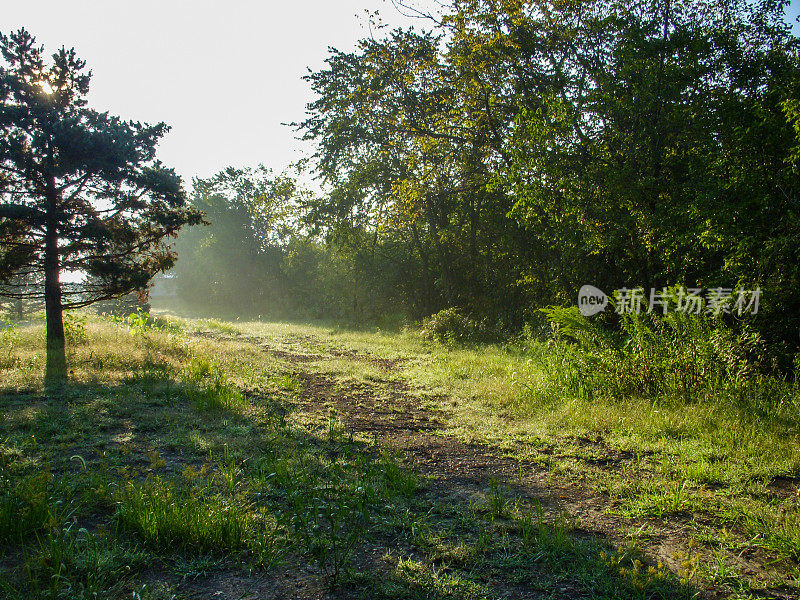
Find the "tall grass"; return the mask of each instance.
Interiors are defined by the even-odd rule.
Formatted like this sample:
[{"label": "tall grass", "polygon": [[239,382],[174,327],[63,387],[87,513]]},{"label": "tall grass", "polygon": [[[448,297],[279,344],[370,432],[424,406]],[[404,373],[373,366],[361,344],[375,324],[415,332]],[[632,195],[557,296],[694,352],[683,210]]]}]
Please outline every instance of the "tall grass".
[{"label": "tall grass", "polygon": [[113,599],[131,596],[124,592],[132,573],[146,565],[148,557],[141,551],[118,540],[96,535],[71,523],[61,527],[53,527],[42,535],[38,535],[26,549],[26,562],[10,579],[0,577],[0,596],[9,600],[48,599],[56,600],[67,599]]},{"label": "tall grass", "polygon": [[248,403],[246,397],[227,381],[223,371],[216,365],[206,358],[202,357],[195,357],[188,362],[185,368],[184,377],[187,384],[186,390],[189,398],[198,410],[203,411],[233,410],[244,406]]},{"label": "tall grass", "polygon": [[674,472],[667,475],[717,483],[739,481],[799,471],[800,455],[796,449],[800,436],[800,388],[792,377],[769,371],[761,338],[749,331],[735,332],[723,323],[700,315],[669,313],[665,315],[622,315],[619,329],[606,328],[580,315],[576,309],[552,308],[547,311],[554,333],[547,342],[533,342],[528,346],[538,379],[525,380],[515,406],[518,411],[539,415],[552,428],[559,430],[606,432],[619,444],[639,450],[665,450],[680,457]]},{"label": "tall grass", "polygon": [[238,506],[231,499],[213,493],[209,490],[199,489],[183,492],[157,477],[140,485],[129,482],[122,492],[117,513],[118,522],[122,527],[137,532],[148,544],[163,548],[183,547],[205,551],[217,552],[244,547],[252,524],[252,514]]},{"label": "tall grass", "polygon": [[53,479],[52,474],[43,472],[23,477],[12,477],[0,470],[0,541],[15,544],[21,543],[46,527],[57,527],[68,518],[68,508],[54,497]]}]

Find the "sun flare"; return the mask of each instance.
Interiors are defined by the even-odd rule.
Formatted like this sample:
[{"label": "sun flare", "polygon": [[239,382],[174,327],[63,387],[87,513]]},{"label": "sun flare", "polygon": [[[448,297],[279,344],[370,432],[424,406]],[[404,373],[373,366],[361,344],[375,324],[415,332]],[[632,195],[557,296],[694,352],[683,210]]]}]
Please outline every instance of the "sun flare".
[{"label": "sun flare", "polygon": [[53,87],[47,81],[43,80],[37,83],[38,86],[43,93],[47,95],[52,95],[55,91]]}]

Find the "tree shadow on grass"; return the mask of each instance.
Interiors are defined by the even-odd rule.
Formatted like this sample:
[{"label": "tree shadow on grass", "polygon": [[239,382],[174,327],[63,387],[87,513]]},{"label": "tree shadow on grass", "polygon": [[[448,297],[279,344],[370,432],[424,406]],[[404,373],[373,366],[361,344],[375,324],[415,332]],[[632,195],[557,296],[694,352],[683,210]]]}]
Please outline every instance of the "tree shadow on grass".
[{"label": "tree shadow on grass", "polygon": [[[9,598],[41,594],[51,586],[112,597],[144,588],[209,597],[221,590],[235,598],[248,586],[262,597],[478,598],[491,597],[543,597],[670,598],[690,597],[696,592],[634,551],[615,548],[608,542],[574,531],[566,521],[547,519],[537,502],[524,502],[496,493],[481,503],[436,493],[437,480],[425,480],[400,465],[399,458],[355,439],[333,423],[307,428],[296,427],[282,392],[245,394],[231,404],[197,403],[198,388],[214,390],[214,379],[187,380],[163,362],[142,363],[133,376],[117,383],[70,383],[59,397],[48,400],[32,391],[0,390],[0,470],[0,536],[7,551],[0,565],[0,586]],[[181,565],[207,565],[196,572]]]}]

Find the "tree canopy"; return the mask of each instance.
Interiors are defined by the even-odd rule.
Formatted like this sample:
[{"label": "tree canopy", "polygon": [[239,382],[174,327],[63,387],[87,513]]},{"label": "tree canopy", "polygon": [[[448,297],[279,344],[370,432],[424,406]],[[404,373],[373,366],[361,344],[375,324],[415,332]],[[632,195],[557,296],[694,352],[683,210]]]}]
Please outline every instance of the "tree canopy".
[{"label": "tree canopy", "polygon": [[579,286],[591,282],[608,289],[635,284],[647,288],[678,284],[762,286],[767,310],[774,318],[761,321],[773,336],[798,342],[798,219],[798,42],[784,16],[786,2],[723,0],[650,0],[638,3],[498,0],[453,1],[441,19],[428,21],[433,31],[395,30],[381,39],[365,39],[354,52],[332,51],[325,68],[306,77],[317,95],[298,130],[318,144],[315,170],[330,190],[309,217],[335,229],[375,231],[381,245],[404,244],[419,260],[415,268],[416,296],[426,298],[422,313],[454,305],[495,321],[525,322],[532,307],[573,301]]},{"label": "tree canopy", "polygon": [[[798,213],[800,190],[800,47],[784,15],[787,2],[769,0],[647,0],[640,2],[549,0],[453,0],[435,17],[420,20],[425,29],[396,29],[362,40],[352,52],[331,49],[325,66],[305,76],[315,95],[296,131],[317,148],[310,164],[322,190],[314,196],[293,197],[291,219],[266,220],[240,205],[241,192],[218,182],[195,188],[198,206],[207,206],[213,188],[218,208],[241,220],[240,249],[269,262],[275,289],[282,289],[282,303],[255,300],[254,314],[269,314],[270,305],[301,314],[370,320],[394,312],[416,319],[452,306],[502,331],[536,323],[543,306],[574,303],[579,287],[590,283],[609,292],[624,287],[761,288],[763,301],[756,326],[771,340],[794,350],[800,345],[800,275]],[[239,297],[235,281],[226,293]],[[272,239],[279,221],[281,242]]]}]

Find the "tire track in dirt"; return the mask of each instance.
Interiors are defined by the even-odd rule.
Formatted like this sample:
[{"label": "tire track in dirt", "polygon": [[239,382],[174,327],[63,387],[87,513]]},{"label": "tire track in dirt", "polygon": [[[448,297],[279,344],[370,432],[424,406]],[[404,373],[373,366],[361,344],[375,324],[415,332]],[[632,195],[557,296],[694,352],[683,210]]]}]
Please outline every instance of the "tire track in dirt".
[{"label": "tire track in dirt", "polygon": [[[463,441],[447,433],[446,416],[443,411],[425,406],[408,385],[395,379],[379,378],[370,383],[341,383],[330,375],[313,371],[310,364],[330,358],[340,358],[372,364],[385,373],[394,373],[400,368],[400,361],[386,359],[341,348],[325,348],[326,354],[299,354],[285,347],[275,348],[262,338],[247,338],[246,342],[256,343],[262,350],[295,366],[301,385],[299,409],[320,416],[333,409],[347,431],[371,436],[378,447],[403,451],[417,471],[433,480],[432,488],[440,501],[467,504],[485,500],[492,481],[496,482],[504,489],[528,502],[539,501],[549,519],[565,513],[577,522],[576,535],[605,539],[616,546],[628,540],[625,534],[650,525],[657,531],[641,543],[642,550],[655,562],[663,562],[674,572],[679,572],[681,559],[675,555],[686,548],[688,541],[687,515],[673,515],[667,518],[630,518],[613,514],[620,504],[607,495],[593,489],[585,474],[573,480],[551,472],[537,461],[510,456],[486,444]],[[600,468],[616,469],[625,464],[632,466],[635,457],[617,453],[600,441],[577,439],[575,443],[602,450],[604,458],[586,461]],[[728,596],[720,589],[708,589],[701,592],[701,597],[715,598]],[[759,560],[744,560],[740,555],[739,562],[744,569],[760,569]],[[791,599],[791,591],[785,594],[773,589],[770,597]],[[444,407],[448,399],[442,396],[429,398]],[[508,597],[530,597],[507,590]]]},{"label": "tire track in dirt", "polygon": [[[349,383],[342,385],[332,375],[310,371],[306,354],[294,354],[283,349],[277,350],[262,342],[262,349],[296,366],[295,376],[301,381],[300,409],[321,416],[333,409],[347,431],[372,437],[378,448],[401,450],[412,468],[433,480],[432,489],[439,502],[468,505],[485,501],[492,481],[496,482],[507,492],[529,503],[539,502],[549,520],[565,514],[579,522],[573,533],[578,536],[600,538],[617,545],[623,541],[623,524],[620,519],[605,512],[611,505],[610,499],[589,489],[584,479],[569,481],[551,473],[539,463],[507,455],[485,444],[464,441],[447,434],[446,415],[440,410],[425,406],[406,383],[393,379],[377,379],[369,383]],[[379,365],[387,375],[396,372],[397,362],[388,361],[382,364],[369,355],[346,351],[331,355]],[[653,547],[649,554],[659,560],[675,562]],[[534,597],[512,590],[505,590],[509,597]],[[447,397],[436,396],[429,398],[442,406],[447,403]],[[675,547],[665,534],[665,549]]]}]

